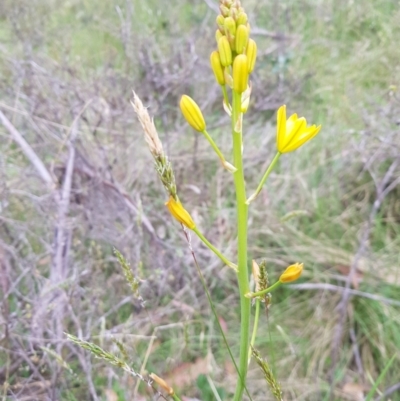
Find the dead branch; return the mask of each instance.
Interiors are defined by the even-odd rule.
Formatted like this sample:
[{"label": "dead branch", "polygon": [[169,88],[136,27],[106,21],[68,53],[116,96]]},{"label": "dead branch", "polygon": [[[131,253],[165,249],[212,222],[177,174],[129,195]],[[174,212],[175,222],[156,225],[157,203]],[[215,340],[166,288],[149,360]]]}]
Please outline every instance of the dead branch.
[{"label": "dead branch", "polygon": [[12,137],[14,141],[18,144],[25,155],[31,163],[38,173],[41,178],[51,189],[55,189],[55,181],[50,173],[47,169],[42,161],[32,148],[19,132],[8,119],[0,109],[0,119],[5,128],[6,128]]}]

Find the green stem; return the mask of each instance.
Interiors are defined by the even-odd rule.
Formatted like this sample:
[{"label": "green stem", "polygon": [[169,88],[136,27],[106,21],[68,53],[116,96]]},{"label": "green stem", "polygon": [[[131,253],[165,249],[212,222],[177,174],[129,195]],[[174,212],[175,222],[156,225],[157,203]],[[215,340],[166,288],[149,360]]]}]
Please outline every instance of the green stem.
[{"label": "green stem", "polygon": [[234,263],[230,261],[215,247],[210,243],[198,229],[196,226],[193,230],[193,231],[206,246],[212,251],[228,266],[237,272],[238,271],[238,267]]},{"label": "green stem", "polygon": [[212,147],[218,156],[221,160],[223,163],[225,160],[224,156],[218,147],[215,143],[212,138],[206,130],[205,130],[202,132],[203,134],[209,142]]},{"label": "green stem", "polygon": [[236,168],[226,161],[224,156],[212,138],[206,130],[205,130],[202,132],[220,159],[221,162],[224,168],[231,172],[235,172],[236,170]]},{"label": "green stem", "polygon": [[250,363],[250,356],[251,348],[254,347],[256,337],[258,328],[259,317],[260,313],[260,300],[258,299],[256,299],[256,305],[254,321],[253,326],[253,330],[251,339],[250,344],[249,354],[248,363]]},{"label": "green stem", "polygon": [[282,153],[278,152],[277,153],[267,169],[258,186],[255,192],[250,196],[246,202],[249,205],[258,195],[260,193],[265,182],[275,166],[281,154]]},{"label": "green stem", "polygon": [[238,241],[237,245],[238,259],[238,282],[240,297],[240,310],[241,318],[240,327],[241,331],[240,336],[240,345],[239,368],[240,376],[236,386],[233,401],[241,401],[245,385],[248,368],[248,362],[250,339],[250,329],[251,299],[244,297],[249,291],[249,278],[247,260],[247,228],[248,206],[246,203],[246,197],[242,155],[242,132],[235,131],[242,124],[237,124],[238,119],[241,118],[241,95],[233,91],[232,94],[232,126],[234,166],[238,169],[234,174],[234,181],[236,193],[236,197]]},{"label": "green stem", "polygon": [[248,298],[253,298],[258,297],[267,293],[269,293],[273,291],[279,287],[282,283],[279,281],[278,281],[271,286],[263,290],[256,292],[249,292],[244,295]]},{"label": "green stem", "polygon": [[172,393],[172,398],[176,401],[181,401],[181,399],[174,393],[173,395]]}]

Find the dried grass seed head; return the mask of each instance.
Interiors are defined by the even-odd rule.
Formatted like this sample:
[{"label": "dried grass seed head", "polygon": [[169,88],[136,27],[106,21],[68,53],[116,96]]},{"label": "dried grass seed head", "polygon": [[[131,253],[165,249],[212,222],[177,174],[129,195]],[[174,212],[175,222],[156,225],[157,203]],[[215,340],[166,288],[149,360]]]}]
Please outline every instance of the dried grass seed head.
[{"label": "dried grass seed head", "polygon": [[164,156],[164,153],[161,141],[160,141],[153,119],[151,119],[147,110],[138,96],[133,91],[133,102],[131,102],[135,112],[136,113],[144,131],[145,135],[145,139],[149,147],[150,151],[155,158]]}]

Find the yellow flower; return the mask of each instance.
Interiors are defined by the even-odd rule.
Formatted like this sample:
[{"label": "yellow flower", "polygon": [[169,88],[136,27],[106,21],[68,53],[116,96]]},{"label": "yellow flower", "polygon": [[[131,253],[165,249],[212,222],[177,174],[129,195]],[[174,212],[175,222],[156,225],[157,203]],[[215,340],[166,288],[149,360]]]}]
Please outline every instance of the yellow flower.
[{"label": "yellow flower", "polygon": [[189,213],[185,210],[183,206],[180,202],[175,200],[171,195],[169,199],[165,204],[169,211],[174,218],[189,229],[194,229],[196,225],[195,224],[192,218]]},{"label": "yellow flower", "polygon": [[197,131],[202,132],[206,129],[206,124],[202,113],[199,107],[195,101],[187,95],[182,95],[180,103],[180,107],[183,115],[188,123]]},{"label": "yellow flower", "polygon": [[303,270],[303,263],[296,263],[294,264],[289,266],[280,277],[279,280],[282,283],[288,283],[297,280],[300,276]]},{"label": "yellow flower", "polygon": [[277,148],[280,153],[287,153],[295,150],[318,134],[322,125],[318,126],[314,125],[307,127],[307,123],[305,117],[298,118],[297,114],[294,114],[287,119],[286,118],[286,106],[284,105],[278,109],[277,118]]}]

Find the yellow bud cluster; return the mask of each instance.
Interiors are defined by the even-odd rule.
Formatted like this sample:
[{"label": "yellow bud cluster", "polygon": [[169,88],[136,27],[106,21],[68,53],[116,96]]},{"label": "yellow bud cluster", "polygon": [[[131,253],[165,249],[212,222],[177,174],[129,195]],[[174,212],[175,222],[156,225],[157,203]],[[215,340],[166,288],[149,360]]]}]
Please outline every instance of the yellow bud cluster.
[{"label": "yellow bud cluster", "polygon": [[217,16],[216,21],[218,28],[215,35],[218,51],[213,51],[210,57],[210,63],[216,79],[219,85],[228,85],[235,91],[239,93],[247,91],[248,79],[249,74],[253,71],[256,59],[257,51],[257,46],[254,40],[250,38],[250,26],[248,22],[248,18],[239,0],[220,0],[220,14]]}]

